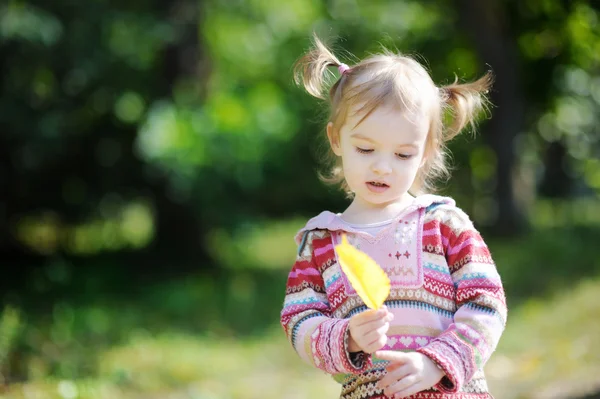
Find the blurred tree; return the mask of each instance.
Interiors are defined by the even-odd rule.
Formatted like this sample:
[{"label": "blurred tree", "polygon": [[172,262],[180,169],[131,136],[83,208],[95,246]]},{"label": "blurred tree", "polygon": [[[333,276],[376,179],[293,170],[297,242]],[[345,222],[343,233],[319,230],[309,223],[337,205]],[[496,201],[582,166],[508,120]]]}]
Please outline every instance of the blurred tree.
[{"label": "blurred tree", "polygon": [[481,75],[489,65],[496,75],[491,120],[481,124],[482,140],[459,140],[450,146],[458,166],[448,190],[492,232],[513,233],[527,225],[522,198],[536,198],[537,192],[550,196],[568,196],[600,189],[600,165],[598,155],[600,80],[598,73],[600,45],[597,2],[550,0],[456,0],[437,2],[376,0],[365,2],[298,0],[275,2],[268,0],[142,2],[122,3],[99,0],[80,5],[58,0],[49,3],[16,1],[0,5],[0,255],[27,273],[26,269],[64,255],[78,260],[109,253],[144,255],[131,260],[128,270],[174,269],[211,267],[207,237],[219,229],[235,230],[265,219],[314,214],[325,208],[340,209],[346,204],[342,194],[322,185],[315,174],[319,137],[323,137],[325,108],[292,85],[291,66],[308,45],[313,29],[326,38],[347,37],[335,50],[349,64],[382,45],[423,55],[436,82],[445,83],[456,70],[462,80]]},{"label": "blurred tree", "polygon": [[[2,135],[0,135],[2,208],[0,216],[0,257],[13,265],[13,279],[48,256],[94,255],[107,251],[135,249],[150,244],[154,253],[192,257],[205,265],[202,247],[199,243],[200,227],[193,209],[170,198],[166,181],[159,171],[141,160],[136,153],[135,144],[138,123],[144,116],[148,102],[172,96],[177,86],[189,80],[198,86],[206,65],[198,41],[199,5],[192,2],[172,2],[166,6],[147,3],[121,5],[99,2],[81,5],[57,1],[38,5],[24,2],[11,2],[0,7],[0,67],[2,72],[0,106]],[[138,234],[141,227],[139,219],[130,229],[124,224],[130,205],[140,202],[157,214],[155,234],[134,245],[126,234]],[[84,228],[98,223],[102,224],[98,231]],[[3,284],[12,285],[11,279],[3,279]]]},{"label": "blurred tree", "polygon": [[486,140],[495,154],[496,164],[496,198],[498,211],[495,226],[495,230],[503,234],[512,234],[521,230],[525,220],[515,203],[513,183],[513,176],[516,159],[514,148],[514,139],[524,126],[525,100],[520,74],[520,62],[514,34],[511,30],[510,17],[506,8],[506,2],[493,0],[488,1],[456,0],[459,26],[466,30],[474,44],[481,61],[492,67],[495,77],[495,86],[490,96],[494,106],[493,117],[484,130]]},{"label": "blurred tree", "polygon": [[[494,152],[496,163],[495,177],[498,211],[493,230],[505,234],[519,232],[528,222],[516,201],[515,184],[519,176],[519,165],[535,168],[536,186],[531,187],[534,196],[568,198],[576,195],[575,186],[595,186],[594,172],[586,175],[585,170],[598,169],[589,166],[588,160],[599,156],[597,118],[600,103],[596,87],[598,81],[600,37],[596,25],[598,18],[598,2],[580,1],[518,1],[497,0],[482,2],[466,0],[455,0],[459,16],[457,29],[467,32],[481,61],[489,65],[497,77],[491,97],[494,107],[491,121],[483,128],[486,141]],[[515,154],[518,148],[522,154]]]}]

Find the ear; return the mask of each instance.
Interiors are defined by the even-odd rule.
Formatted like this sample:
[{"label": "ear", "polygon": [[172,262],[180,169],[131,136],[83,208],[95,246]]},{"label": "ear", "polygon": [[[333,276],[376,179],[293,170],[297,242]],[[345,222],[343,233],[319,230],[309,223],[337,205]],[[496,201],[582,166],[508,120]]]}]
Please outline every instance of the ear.
[{"label": "ear", "polygon": [[330,120],[330,122],[328,122],[326,130],[327,130],[327,135],[331,148],[335,155],[340,156],[341,156],[341,150],[339,136],[339,132],[337,135],[334,131],[333,124]]}]

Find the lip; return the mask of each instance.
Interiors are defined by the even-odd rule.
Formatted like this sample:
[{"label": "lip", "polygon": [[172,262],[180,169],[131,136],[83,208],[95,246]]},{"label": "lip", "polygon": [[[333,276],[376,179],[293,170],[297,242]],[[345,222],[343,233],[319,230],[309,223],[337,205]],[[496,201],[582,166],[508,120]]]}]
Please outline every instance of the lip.
[{"label": "lip", "polygon": [[[387,183],[378,181],[370,181],[365,183],[370,192],[377,193],[382,193],[388,190],[390,187]],[[371,183],[376,183],[383,184],[383,186],[375,185]]]}]

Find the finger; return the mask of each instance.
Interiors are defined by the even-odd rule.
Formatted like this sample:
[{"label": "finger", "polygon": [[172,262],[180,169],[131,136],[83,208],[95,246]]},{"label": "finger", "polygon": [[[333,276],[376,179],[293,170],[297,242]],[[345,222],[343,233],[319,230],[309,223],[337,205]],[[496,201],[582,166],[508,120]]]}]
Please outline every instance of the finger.
[{"label": "finger", "polygon": [[365,340],[368,342],[372,342],[376,340],[381,336],[386,334],[390,327],[389,322],[388,324],[387,322],[380,325],[379,325],[374,329],[370,330],[364,334]]},{"label": "finger", "polygon": [[372,353],[382,348],[386,344],[388,339],[385,333],[389,328],[389,324],[387,325],[382,325],[379,329],[372,331],[364,331],[367,329],[363,327],[358,327],[357,329],[351,330],[350,334],[356,343],[360,346],[362,350],[368,353]]},{"label": "finger", "polygon": [[403,379],[411,374],[411,369],[406,365],[397,363],[386,367],[387,372],[381,380],[377,384],[378,388],[383,389],[387,388],[396,382]]},{"label": "finger", "polygon": [[399,362],[404,363],[410,360],[409,354],[403,352],[397,351],[386,350],[384,351],[378,351],[373,354],[378,358],[383,360],[387,360],[391,362]]},{"label": "finger", "polygon": [[390,323],[393,319],[393,317],[384,316],[384,317],[365,322],[359,326],[364,327],[371,331],[376,329],[387,323]]},{"label": "finger", "polygon": [[366,352],[369,353],[373,353],[379,350],[385,346],[389,338],[385,335],[381,335],[374,341],[366,345]]},{"label": "finger", "polygon": [[364,342],[369,342],[366,346],[370,349],[370,353],[373,353],[377,351],[382,349],[387,343],[389,338],[384,334],[380,334],[382,335],[377,335],[374,339],[372,338]]},{"label": "finger", "polygon": [[383,310],[384,310],[384,318],[389,321],[393,320],[394,316],[394,315],[385,305],[380,309]]},{"label": "finger", "polygon": [[[384,392],[386,396],[390,396],[390,397],[403,394],[417,384],[419,381],[416,375],[412,374],[404,377],[393,382],[388,386],[384,388]],[[406,395],[402,396],[399,397],[408,396]]]},{"label": "finger", "polygon": [[405,363],[391,362],[389,362],[387,366],[385,368],[386,372],[390,373],[401,367],[405,366]]},{"label": "finger", "polygon": [[385,311],[386,316],[391,316],[393,317],[394,315],[390,310],[386,308]]},{"label": "finger", "polygon": [[371,309],[360,313],[357,316],[357,325],[362,325],[382,319],[390,313],[386,309],[372,310]]},{"label": "finger", "polygon": [[381,319],[369,322],[352,327],[353,332],[357,335],[365,336],[375,332],[379,329],[383,327],[387,324],[389,327],[389,322],[385,321],[385,319]]},{"label": "finger", "polygon": [[382,335],[377,331],[383,331],[383,334],[389,330],[389,324],[383,321],[378,322],[366,324],[355,327],[351,327],[351,333],[354,338],[359,338],[360,341],[365,343],[375,341],[379,335]]},{"label": "finger", "polygon": [[[364,335],[365,341],[371,343],[386,335],[386,334],[389,329],[389,323],[386,323],[376,329],[369,332]],[[386,339],[387,341],[387,336]]]}]

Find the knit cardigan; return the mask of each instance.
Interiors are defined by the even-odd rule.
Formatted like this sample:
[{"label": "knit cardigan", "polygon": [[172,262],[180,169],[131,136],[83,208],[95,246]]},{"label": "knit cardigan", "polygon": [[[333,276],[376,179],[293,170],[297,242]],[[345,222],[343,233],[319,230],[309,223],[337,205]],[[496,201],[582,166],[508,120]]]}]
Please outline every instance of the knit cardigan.
[{"label": "knit cardigan", "polygon": [[288,277],[285,298],[281,315],[281,324],[294,349],[303,360],[333,376],[342,386],[340,399],[364,399],[387,398],[375,385],[384,375],[387,362],[362,352],[348,353],[349,318],[367,309],[339,266],[334,248],[343,232],[350,238],[350,242],[373,257],[385,270],[391,281],[391,292],[385,303],[394,316],[387,334],[388,340],[382,350],[417,351],[431,358],[446,374],[433,388],[412,395],[413,399],[449,398],[472,399],[491,398],[482,368],[496,347],[506,323],[507,309],[502,283],[487,246],[469,218],[450,198],[431,195],[419,196],[387,226],[373,236],[349,226],[336,214],[326,211],[309,221],[296,237],[299,247],[297,259]]}]

